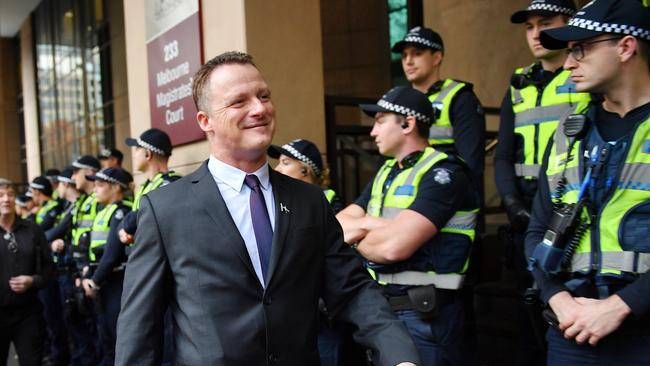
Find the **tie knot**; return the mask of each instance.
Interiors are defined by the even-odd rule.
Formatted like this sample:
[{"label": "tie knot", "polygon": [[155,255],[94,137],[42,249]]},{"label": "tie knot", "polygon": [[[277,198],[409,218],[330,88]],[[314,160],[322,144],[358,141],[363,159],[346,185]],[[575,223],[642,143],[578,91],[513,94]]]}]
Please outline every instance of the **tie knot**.
[{"label": "tie knot", "polygon": [[259,189],[260,184],[259,180],[257,176],[253,174],[250,174],[245,176],[244,182],[251,190],[255,190]]}]

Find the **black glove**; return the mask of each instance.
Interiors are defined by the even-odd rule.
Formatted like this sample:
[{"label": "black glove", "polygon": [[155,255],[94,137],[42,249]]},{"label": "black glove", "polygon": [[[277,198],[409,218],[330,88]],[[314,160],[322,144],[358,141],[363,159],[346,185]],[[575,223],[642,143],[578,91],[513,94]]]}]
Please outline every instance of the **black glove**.
[{"label": "black glove", "polygon": [[530,219],[530,211],[529,209],[520,198],[513,194],[509,194],[504,197],[502,201],[505,208],[511,225],[515,230],[522,231],[526,230]]}]

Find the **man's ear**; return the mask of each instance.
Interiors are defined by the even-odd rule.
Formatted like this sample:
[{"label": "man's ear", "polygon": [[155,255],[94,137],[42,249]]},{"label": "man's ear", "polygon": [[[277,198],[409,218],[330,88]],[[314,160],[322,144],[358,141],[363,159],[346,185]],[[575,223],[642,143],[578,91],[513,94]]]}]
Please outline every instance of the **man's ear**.
[{"label": "man's ear", "polygon": [[[405,120],[403,123],[403,134],[407,135],[415,131],[416,125],[416,118],[413,116],[407,116],[406,115]],[[404,125],[408,125],[405,128]]]},{"label": "man's ear", "polygon": [[625,62],[631,59],[634,55],[639,53],[639,41],[634,37],[630,36],[626,36],[619,40],[618,49],[619,57],[621,62]]},{"label": "man's ear", "polygon": [[434,51],[433,54],[434,65],[436,66],[440,66],[442,62],[443,56],[443,52],[441,51]]},{"label": "man's ear", "polygon": [[198,124],[202,131],[207,132],[212,130],[212,127],[209,122],[209,117],[207,113],[203,111],[198,111],[196,117]]}]

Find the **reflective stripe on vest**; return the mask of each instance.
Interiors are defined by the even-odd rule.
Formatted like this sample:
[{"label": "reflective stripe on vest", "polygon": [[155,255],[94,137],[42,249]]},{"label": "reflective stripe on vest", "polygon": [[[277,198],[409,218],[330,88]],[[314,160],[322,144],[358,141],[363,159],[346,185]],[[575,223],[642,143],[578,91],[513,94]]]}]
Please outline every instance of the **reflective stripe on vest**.
[{"label": "reflective stripe on vest", "polygon": [[465,83],[456,81],[451,79],[446,79],[443,83],[441,90],[428,96],[428,97],[433,107],[436,112],[437,118],[435,122],[430,128],[429,141],[430,145],[454,144],[453,133],[453,129],[450,114],[450,109],[451,103],[456,94],[466,85]]},{"label": "reflective stripe on vest", "polygon": [[72,234],[73,240],[73,245],[78,245],[78,242],[83,233],[90,231],[97,213],[97,204],[94,193],[85,197],[80,197],[75,203],[75,213],[72,220],[73,222]]},{"label": "reflective stripe on vest", "polygon": [[325,198],[326,196],[327,201],[331,203],[333,198],[334,198],[336,194],[334,190],[328,189],[326,190],[324,190]]},{"label": "reflective stripe on vest", "polygon": [[[536,85],[530,85],[520,89],[510,88],[512,99],[512,105],[514,116],[514,133],[522,137],[524,158],[515,164],[515,172],[516,176],[528,179],[536,179],[539,175],[540,163],[549,140],[556,129],[560,120],[579,109],[585,108],[590,100],[590,95],[586,93],[575,93],[575,84],[570,81],[570,72],[565,70],[561,72],[545,87],[540,96]],[[535,64],[522,68],[517,69],[514,74],[529,75]]]},{"label": "reflective stripe on vest", "polygon": [[92,226],[90,247],[89,254],[89,258],[91,262],[96,262],[97,258],[95,252],[96,249],[105,245],[108,238],[110,227],[110,221],[113,215],[118,208],[118,204],[114,203],[107,206],[98,213],[94,221]]},{"label": "reflective stripe on vest", "polygon": [[405,271],[397,273],[376,273],[376,280],[380,283],[386,284],[407,285],[423,286],[428,285],[433,285],[437,288],[446,289],[460,289],[464,281],[465,275],[457,274],[437,274],[434,272]]},{"label": "reflective stripe on vest", "polygon": [[140,202],[142,196],[158,188],[170,177],[181,177],[172,171],[166,173],[160,172],[156,174],[152,180],[148,180],[142,184],[136,193],[133,203],[133,211],[139,210]]},{"label": "reflective stripe on vest", "polygon": [[38,210],[36,216],[36,223],[40,225],[45,219],[49,212],[57,208],[59,204],[59,202],[55,200],[48,200],[45,205]]},{"label": "reflective stripe on vest", "polygon": [[[648,257],[645,250],[636,253],[623,250],[622,243],[624,218],[639,205],[650,202],[650,117],[637,127],[618,178],[615,182],[616,188],[612,195],[602,207],[599,215],[595,218],[595,222],[591,223],[589,214],[585,208],[582,214],[583,220],[592,224],[582,238],[572,259],[571,272],[586,272],[596,269],[599,274],[618,276],[623,272],[640,273],[648,270]],[[569,155],[568,149],[569,143],[559,127],[550,152],[547,171],[551,199],[557,199],[564,203],[575,203],[583,176],[581,166],[583,148],[576,143]],[[560,182],[565,171],[566,185],[560,197],[553,197]],[[600,254],[595,264],[591,246],[598,248]],[[592,225],[597,225],[599,233],[598,237],[592,237],[591,232]]]},{"label": "reflective stripe on vest", "polygon": [[[448,158],[446,154],[428,147],[414,166],[403,170],[397,174],[385,194],[382,194],[383,187],[392,168],[396,163],[395,158],[386,161],[375,177],[371,190],[371,197],[367,206],[367,215],[372,216],[393,219],[412,204],[416,197],[419,184],[425,173],[431,169],[438,163]],[[474,239],[478,209],[468,211],[457,211],[439,232],[463,235],[467,236],[472,243]],[[437,281],[455,282],[450,279],[446,279],[446,275],[457,279],[459,274],[436,274]],[[389,283],[380,280],[373,269],[367,268],[371,275],[381,284]],[[462,273],[467,269],[469,258],[467,258]],[[405,277],[395,277],[394,273],[392,278],[398,278],[402,282]],[[429,275],[435,272],[419,272]]]}]

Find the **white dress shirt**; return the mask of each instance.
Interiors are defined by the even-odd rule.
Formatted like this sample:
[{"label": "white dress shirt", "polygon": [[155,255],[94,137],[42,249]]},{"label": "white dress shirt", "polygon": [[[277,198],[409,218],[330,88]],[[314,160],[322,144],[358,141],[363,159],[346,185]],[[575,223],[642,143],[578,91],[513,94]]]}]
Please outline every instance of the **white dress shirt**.
[{"label": "white dress shirt", "polygon": [[[264,283],[256,239],[253,228],[250,210],[249,201],[251,190],[243,181],[248,173],[227,164],[210,155],[208,167],[226,204],[229,212],[243,239],[258,279],[264,288]],[[273,230],[275,229],[275,206],[272,188],[269,176],[269,168],[268,164],[264,164],[261,168],[252,173],[258,177],[264,197],[271,225]]]}]

